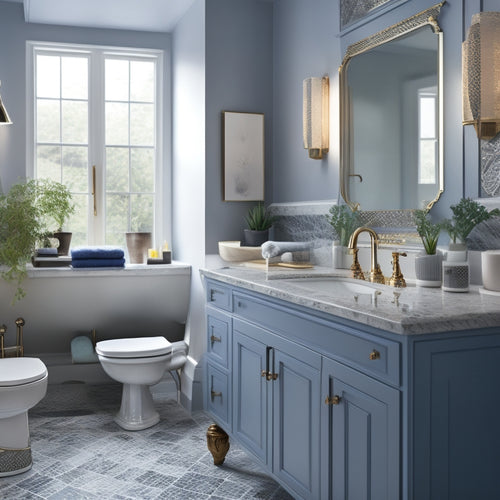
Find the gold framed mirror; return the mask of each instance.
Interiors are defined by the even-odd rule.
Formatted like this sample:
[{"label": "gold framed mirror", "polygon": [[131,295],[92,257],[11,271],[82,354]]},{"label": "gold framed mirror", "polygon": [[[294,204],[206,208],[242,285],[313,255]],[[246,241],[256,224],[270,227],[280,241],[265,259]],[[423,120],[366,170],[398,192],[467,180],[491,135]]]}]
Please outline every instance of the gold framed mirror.
[{"label": "gold framed mirror", "polygon": [[444,188],[443,141],[443,66],[442,33],[437,21],[442,2],[348,47],[340,68],[340,188],[342,197],[352,209],[371,212],[391,213],[392,218],[400,212],[407,226],[408,212],[420,208],[430,209],[439,198]]}]

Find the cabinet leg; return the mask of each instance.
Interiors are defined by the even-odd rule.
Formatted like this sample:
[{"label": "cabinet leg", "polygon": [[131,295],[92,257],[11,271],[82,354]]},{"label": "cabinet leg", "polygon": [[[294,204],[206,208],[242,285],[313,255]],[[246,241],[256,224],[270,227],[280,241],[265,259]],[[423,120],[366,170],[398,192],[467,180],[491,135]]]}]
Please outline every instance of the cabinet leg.
[{"label": "cabinet leg", "polygon": [[230,447],[229,437],[225,431],[216,424],[209,425],[207,432],[207,446],[213,457],[214,465],[222,465],[225,459],[225,457]]}]

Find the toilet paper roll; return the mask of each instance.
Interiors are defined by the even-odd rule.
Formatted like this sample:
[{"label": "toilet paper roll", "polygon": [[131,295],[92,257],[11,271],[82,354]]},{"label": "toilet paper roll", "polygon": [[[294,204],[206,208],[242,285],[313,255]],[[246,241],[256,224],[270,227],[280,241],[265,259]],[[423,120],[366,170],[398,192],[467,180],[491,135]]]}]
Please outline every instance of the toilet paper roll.
[{"label": "toilet paper roll", "polygon": [[495,291],[500,291],[500,250],[488,250],[482,252],[481,258],[482,270],[482,278],[484,289]]}]

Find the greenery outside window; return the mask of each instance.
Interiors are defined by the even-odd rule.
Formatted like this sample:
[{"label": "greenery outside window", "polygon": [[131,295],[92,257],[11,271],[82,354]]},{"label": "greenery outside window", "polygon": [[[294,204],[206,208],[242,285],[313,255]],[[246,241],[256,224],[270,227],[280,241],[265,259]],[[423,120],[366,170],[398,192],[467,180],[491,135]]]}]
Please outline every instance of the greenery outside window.
[{"label": "greenery outside window", "polygon": [[129,231],[148,231],[161,237],[162,175],[161,127],[162,51],[51,44],[28,42],[29,66],[33,73],[28,76],[28,85],[32,99],[27,100],[32,120],[28,120],[31,148],[28,159],[32,171],[27,174],[36,178],[48,178],[65,184],[72,193],[77,209],[65,228],[73,233],[72,245],[97,245],[104,244],[125,246],[125,233]]}]

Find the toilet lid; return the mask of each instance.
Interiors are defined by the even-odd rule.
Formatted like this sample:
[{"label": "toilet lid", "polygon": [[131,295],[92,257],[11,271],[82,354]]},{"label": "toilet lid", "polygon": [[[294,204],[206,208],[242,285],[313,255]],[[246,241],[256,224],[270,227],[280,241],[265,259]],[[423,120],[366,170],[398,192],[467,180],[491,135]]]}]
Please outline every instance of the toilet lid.
[{"label": "toilet lid", "polygon": [[44,363],[38,358],[23,357],[10,358],[0,359],[0,387],[5,387],[25,384],[39,380],[43,378],[47,375],[47,369]]},{"label": "toilet lid", "polygon": [[118,358],[132,358],[158,356],[170,353],[172,349],[171,344],[165,337],[159,336],[154,337],[147,337],[114,339],[101,341],[96,344],[96,352],[102,356]]}]

